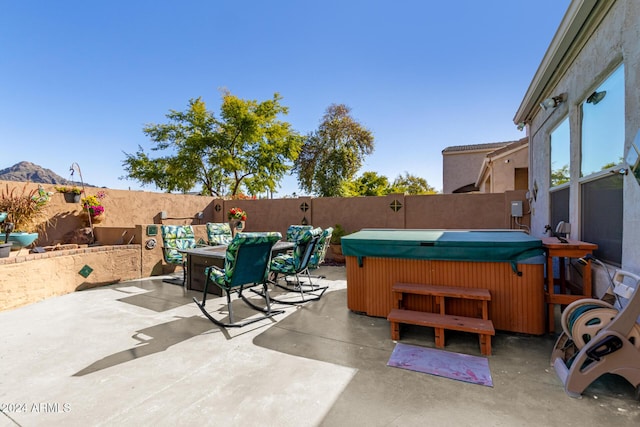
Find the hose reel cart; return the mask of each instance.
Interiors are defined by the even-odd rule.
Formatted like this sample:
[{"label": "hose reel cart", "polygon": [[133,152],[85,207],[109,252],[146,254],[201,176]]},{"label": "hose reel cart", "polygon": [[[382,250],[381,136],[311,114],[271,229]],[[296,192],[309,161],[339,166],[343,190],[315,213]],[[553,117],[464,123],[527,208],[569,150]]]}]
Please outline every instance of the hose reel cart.
[{"label": "hose reel cart", "polygon": [[591,383],[604,374],[616,374],[624,378],[635,387],[635,397],[640,400],[640,325],[639,321],[640,311],[640,276],[617,269],[612,281],[611,290],[616,299],[613,305],[601,299],[580,299],[567,306],[562,315],[561,322],[563,331],[558,338],[551,355],[551,363],[564,386],[567,394],[572,397],[580,397],[583,392]]}]

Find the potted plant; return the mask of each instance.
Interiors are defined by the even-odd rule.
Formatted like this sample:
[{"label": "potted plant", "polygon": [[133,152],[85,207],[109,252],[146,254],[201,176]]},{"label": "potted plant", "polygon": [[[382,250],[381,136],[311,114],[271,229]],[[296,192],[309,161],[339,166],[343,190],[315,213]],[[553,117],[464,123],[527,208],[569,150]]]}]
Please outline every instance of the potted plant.
[{"label": "potted plant", "polygon": [[27,246],[33,243],[38,237],[38,232],[43,230],[48,221],[46,210],[47,204],[50,199],[50,194],[45,191],[41,185],[37,189],[28,190],[26,183],[20,192],[16,186],[10,189],[8,183],[0,193],[0,212],[4,212],[7,214],[0,231],[0,242],[5,243],[12,243],[12,248],[19,248]]},{"label": "potted plant", "polygon": [[81,215],[87,219],[91,218],[91,224],[98,223],[104,219],[105,215],[105,209],[101,201],[106,197],[106,193],[103,191],[99,191],[94,195],[89,195],[80,199],[83,206],[83,210]]},{"label": "potted plant", "polygon": [[332,250],[334,254],[342,255],[341,240],[342,237],[348,234],[345,230],[340,224],[336,224],[333,228],[334,228],[330,241]]},{"label": "potted plant", "polygon": [[[11,243],[3,243],[1,244],[0,245],[0,258],[5,258],[9,256],[12,245]],[[0,231],[4,228],[2,224],[4,222],[8,215],[6,212],[0,212]]]},{"label": "potted plant", "polygon": [[229,225],[231,229],[232,234],[235,238],[235,234],[239,231],[243,231],[244,227],[247,216],[246,212],[240,208],[234,207],[228,211],[228,215]]},{"label": "potted plant", "polygon": [[78,187],[74,186],[69,187],[67,186],[57,186],[53,188],[58,192],[62,193],[67,203],[79,203],[81,200],[81,194],[83,190]]}]

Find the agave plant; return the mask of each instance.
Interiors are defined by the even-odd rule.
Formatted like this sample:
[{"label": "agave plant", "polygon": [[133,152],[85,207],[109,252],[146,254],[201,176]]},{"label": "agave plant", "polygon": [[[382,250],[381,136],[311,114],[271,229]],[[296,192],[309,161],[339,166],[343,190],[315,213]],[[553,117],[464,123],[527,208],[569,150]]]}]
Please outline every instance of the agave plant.
[{"label": "agave plant", "polygon": [[31,232],[38,232],[46,225],[48,218],[46,214],[46,210],[47,204],[50,198],[50,194],[45,191],[42,186],[31,190],[28,189],[28,184],[24,184],[21,191],[16,187],[10,188],[8,183],[0,192],[0,212],[7,212],[6,223],[14,223],[14,231]]}]

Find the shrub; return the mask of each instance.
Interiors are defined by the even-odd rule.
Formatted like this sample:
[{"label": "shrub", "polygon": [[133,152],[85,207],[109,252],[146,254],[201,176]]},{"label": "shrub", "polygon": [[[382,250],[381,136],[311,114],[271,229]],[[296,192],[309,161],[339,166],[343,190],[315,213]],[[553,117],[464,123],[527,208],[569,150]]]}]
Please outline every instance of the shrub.
[{"label": "shrub", "polygon": [[50,194],[45,191],[42,186],[29,191],[25,183],[20,192],[16,186],[10,189],[7,183],[0,193],[0,212],[5,212],[8,214],[5,222],[10,222],[14,224],[14,231],[33,232],[40,232],[48,222],[46,211],[47,204],[50,198]]}]

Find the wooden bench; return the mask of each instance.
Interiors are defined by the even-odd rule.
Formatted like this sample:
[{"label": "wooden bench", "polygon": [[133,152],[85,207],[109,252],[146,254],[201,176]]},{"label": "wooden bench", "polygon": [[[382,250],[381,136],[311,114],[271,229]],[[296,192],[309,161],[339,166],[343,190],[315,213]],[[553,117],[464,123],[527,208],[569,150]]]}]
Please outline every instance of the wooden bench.
[{"label": "wooden bench", "polygon": [[[491,336],[495,336],[495,330],[491,321],[488,317],[488,303],[491,299],[490,291],[484,289],[405,283],[395,283],[392,288],[397,307],[391,310],[387,318],[391,324],[391,339],[400,340],[400,323],[431,327],[435,328],[435,339],[436,347],[441,348],[445,346],[444,330],[446,329],[479,334],[481,354],[486,355],[491,355]],[[458,298],[470,300],[475,300],[479,302],[479,318],[446,314],[445,298]],[[403,298],[405,294],[425,295],[434,297],[438,313],[424,312],[404,309]]]}]

